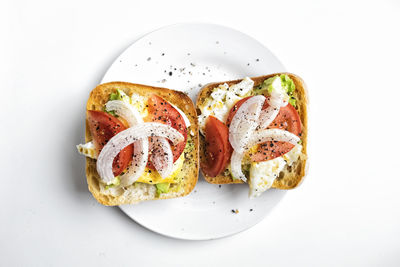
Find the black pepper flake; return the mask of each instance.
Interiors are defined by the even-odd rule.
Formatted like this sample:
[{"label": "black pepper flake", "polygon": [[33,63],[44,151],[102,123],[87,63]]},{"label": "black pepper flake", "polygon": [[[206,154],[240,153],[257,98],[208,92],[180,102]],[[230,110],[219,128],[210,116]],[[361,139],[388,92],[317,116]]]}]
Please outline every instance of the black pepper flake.
[{"label": "black pepper flake", "polygon": [[171,70],[169,73],[169,76],[173,76],[171,75],[173,74]]}]

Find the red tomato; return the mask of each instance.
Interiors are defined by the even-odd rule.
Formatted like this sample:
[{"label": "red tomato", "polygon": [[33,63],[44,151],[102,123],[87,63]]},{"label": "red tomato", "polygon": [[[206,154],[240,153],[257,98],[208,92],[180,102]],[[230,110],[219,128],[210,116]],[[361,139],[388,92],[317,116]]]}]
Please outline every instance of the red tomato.
[{"label": "red tomato", "polygon": [[[287,106],[281,108],[276,118],[270,125],[267,129],[276,128],[286,130],[296,135],[300,135],[301,131],[301,121],[299,115],[297,111],[292,105],[288,104]],[[268,141],[268,142],[261,144],[258,148],[256,153],[251,156],[252,160],[256,162],[264,161],[273,159],[282,155],[290,151],[295,145],[285,142],[272,141]],[[250,97],[247,97],[237,102],[232,108],[230,112],[226,123],[228,127],[233,117],[237,111],[240,106]],[[265,101],[262,109],[265,109],[269,106],[268,101]]]},{"label": "red tomato", "polygon": [[206,143],[205,152],[205,162],[203,159],[201,162],[201,167],[205,174],[209,176],[214,177],[221,173],[225,168],[227,163],[230,159],[233,150],[229,142],[229,130],[227,126],[216,118],[210,115],[207,119],[205,127],[205,139]]},{"label": "red tomato", "polygon": [[[96,148],[100,152],[106,143],[114,136],[127,128],[115,117],[105,112],[100,111],[96,111],[90,110],[88,113],[88,123],[90,131],[93,137],[93,141]],[[114,176],[120,175],[128,166],[132,158],[133,152],[133,146],[129,145],[122,150],[116,157],[113,162],[113,172]]]},{"label": "red tomato", "polygon": [[[149,98],[148,102],[149,114],[147,120],[155,122],[163,123],[169,125],[178,131],[184,136],[184,140],[176,145],[175,146],[171,145],[173,156],[174,163],[180,156],[184,150],[186,145],[188,128],[187,128],[184,120],[180,113],[170,104],[159,96],[153,94]],[[149,159],[147,166],[148,167],[154,170],[154,166]]]}]

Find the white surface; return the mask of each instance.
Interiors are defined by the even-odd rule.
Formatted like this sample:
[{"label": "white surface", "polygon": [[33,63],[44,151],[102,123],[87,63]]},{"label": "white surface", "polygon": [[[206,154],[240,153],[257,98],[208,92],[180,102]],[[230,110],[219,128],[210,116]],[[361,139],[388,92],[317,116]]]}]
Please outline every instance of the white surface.
[{"label": "white surface", "polygon": [[[1,225],[0,232],[1,266],[60,266],[85,265],[108,266],[112,265],[195,266],[266,266],[398,266],[400,262],[400,179],[398,169],[400,145],[394,138],[398,136],[400,39],[398,33],[400,7],[398,1],[364,1],[304,2],[276,1],[262,5],[253,1],[234,3],[230,1],[164,2],[100,1],[71,1],[60,4],[53,1],[2,1],[0,5],[0,80],[3,97],[0,166],[2,171],[0,193]],[[310,136],[311,163],[309,177],[299,189],[289,192],[268,217],[256,226],[240,234],[219,240],[198,242],[174,240],[155,234],[134,223],[117,208],[107,208],[96,203],[86,189],[83,159],[76,153],[74,145],[82,141],[85,104],[89,91],[98,83],[112,61],[140,35],[161,26],[187,20],[212,22],[230,26],[248,34],[265,44],[283,63],[287,69],[302,76],[308,84],[311,97]],[[46,99],[48,104],[45,109],[40,106]]]},{"label": "white surface", "polygon": [[[101,82],[120,81],[125,81],[177,89],[188,93],[194,102],[202,85],[212,82],[237,79],[246,76],[255,77],[268,73],[281,72],[285,70],[283,66],[269,50],[252,38],[235,30],[214,24],[194,23],[180,23],[153,31],[134,43],[118,57],[107,71]],[[228,185],[221,186],[208,184],[200,174],[198,183],[192,193],[185,197],[167,200],[151,201],[137,205],[124,205],[120,208],[130,217],[143,226],[156,232],[171,237],[190,240],[205,240],[219,238],[240,232],[256,224],[272,211],[287,191],[273,190],[256,199],[248,199],[248,186]],[[233,214],[231,210],[238,210],[239,214]]]}]

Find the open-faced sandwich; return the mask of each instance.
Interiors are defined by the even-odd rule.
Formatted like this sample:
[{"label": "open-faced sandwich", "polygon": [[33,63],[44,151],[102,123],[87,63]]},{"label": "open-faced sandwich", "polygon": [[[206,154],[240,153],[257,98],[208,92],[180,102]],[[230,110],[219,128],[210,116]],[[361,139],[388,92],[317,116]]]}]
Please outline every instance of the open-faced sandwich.
[{"label": "open-faced sandwich", "polygon": [[187,195],[195,186],[198,176],[198,126],[194,104],[186,94],[172,90],[122,82],[112,82],[97,86],[91,93],[87,102],[86,123],[86,143],[77,146],[79,152],[86,156],[86,174],[89,189],[97,200],[104,205],[115,205],[135,203],[146,200],[172,198]]},{"label": "open-faced sandwich", "polygon": [[209,84],[204,87],[200,92],[196,103],[201,134],[200,139],[200,165],[205,178],[209,183],[220,184],[239,183],[248,182],[250,189],[250,197],[258,196],[271,187],[281,189],[291,189],[299,185],[306,173],[307,157],[307,98],[305,85],[300,77],[289,73],[282,73],[240,80]]}]

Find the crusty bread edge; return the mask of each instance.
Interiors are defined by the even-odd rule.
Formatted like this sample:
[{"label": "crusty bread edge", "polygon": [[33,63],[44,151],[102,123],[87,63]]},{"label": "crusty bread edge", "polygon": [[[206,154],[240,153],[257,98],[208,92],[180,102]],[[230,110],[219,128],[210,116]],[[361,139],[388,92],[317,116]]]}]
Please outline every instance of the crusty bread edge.
[{"label": "crusty bread edge", "polygon": [[[296,75],[291,73],[283,72],[285,73],[277,73],[250,78],[254,81],[254,86],[261,84],[264,80],[277,75],[286,74],[294,81],[296,88],[296,95],[300,111],[299,113],[302,123],[302,134],[301,138],[302,142],[302,150],[303,156],[300,163],[300,173],[295,177],[286,177],[281,180],[276,179],[272,187],[279,189],[292,189],[297,187],[301,184],[308,172],[307,138],[308,136],[308,104],[309,104],[307,87],[303,79]],[[200,112],[198,108],[208,98],[212,92],[212,90],[222,84],[227,83],[229,86],[237,83],[241,81],[241,79],[236,80],[211,83],[205,85],[200,91],[197,97],[196,103],[196,107],[199,115]],[[227,184],[244,183],[240,180],[232,180],[230,176],[226,176],[222,174],[215,177],[211,177],[207,175],[201,170],[201,171],[207,182],[214,184]],[[204,156],[204,137],[200,134],[200,149],[199,153],[201,161]],[[291,179],[290,185],[288,185],[288,181],[284,181],[287,179]]]},{"label": "crusty bread edge", "polygon": [[[190,193],[197,184],[199,164],[198,166],[199,148],[198,125],[195,107],[193,101],[185,93],[170,89],[138,84],[123,82],[110,82],[99,85],[91,91],[87,104],[86,110],[102,110],[109,97],[110,93],[115,91],[117,88],[125,91],[129,91],[130,94],[135,93],[148,96],[153,93],[158,95],[182,110],[188,118],[190,122],[190,129],[194,134],[191,138],[195,147],[190,153],[190,160],[185,160],[184,164],[188,173],[185,173],[185,183],[184,190],[177,193],[163,194],[155,199],[165,199],[184,196]],[[122,202],[118,197],[114,197],[102,194],[99,189],[99,184],[100,178],[96,169],[96,160],[86,157],[86,175],[89,190],[98,202],[104,205],[110,206],[117,205],[138,203],[140,199],[134,199],[127,202]],[[86,120],[85,142],[93,140]]]}]

